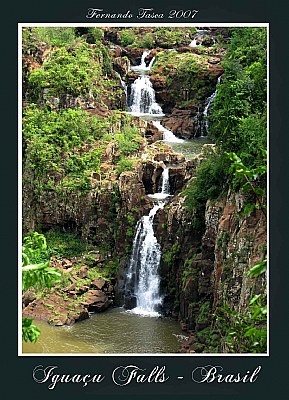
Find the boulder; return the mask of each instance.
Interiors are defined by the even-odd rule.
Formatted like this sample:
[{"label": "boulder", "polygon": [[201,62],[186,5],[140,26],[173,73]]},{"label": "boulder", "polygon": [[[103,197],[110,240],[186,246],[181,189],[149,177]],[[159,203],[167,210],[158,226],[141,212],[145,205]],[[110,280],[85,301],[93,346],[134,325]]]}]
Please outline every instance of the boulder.
[{"label": "boulder", "polygon": [[87,293],[86,299],[85,300],[82,304],[87,307],[89,311],[93,311],[98,312],[105,311],[110,305],[111,304],[108,298],[105,293],[100,290],[89,290]]},{"label": "boulder", "polygon": [[63,294],[54,292],[49,294],[50,295],[37,299],[36,299],[23,309],[23,317],[38,319],[42,320],[47,321],[51,324],[59,326],[62,325],[69,325],[73,324],[77,321],[89,318],[88,309],[82,304],[76,304],[73,302],[77,297],[74,291],[70,291],[68,294],[68,298],[63,296]]},{"label": "boulder", "polygon": [[106,283],[106,282],[103,278],[99,277],[95,279],[91,282],[90,286],[96,289],[101,290],[103,289]]},{"label": "boulder", "polygon": [[82,279],[87,277],[87,273],[89,269],[89,267],[85,265],[81,267],[79,271],[79,278],[83,278]]},{"label": "boulder", "polygon": [[23,306],[26,307],[32,302],[36,299],[36,295],[34,291],[30,289],[23,294],[22,299]]}]

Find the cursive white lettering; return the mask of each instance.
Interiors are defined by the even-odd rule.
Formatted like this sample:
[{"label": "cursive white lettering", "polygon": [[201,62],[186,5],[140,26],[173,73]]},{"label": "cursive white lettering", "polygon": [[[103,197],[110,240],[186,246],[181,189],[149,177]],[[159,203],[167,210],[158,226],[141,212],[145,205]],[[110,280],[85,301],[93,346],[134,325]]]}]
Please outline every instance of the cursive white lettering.
[{"label": "cursive white lettering", "polygon": [[160,19],[164,18],[164,14],[160,13],[161,14],[157,14],[155,13],[153,8],[146,8],[148,9],[143,8],[139,8],[137,18],[140,19],[150,19],[155,18]]},{"label": "cursive white lettering", "polygon": [[57,383],[82,383],[84,388],[89,382],[96,383],[100,383],[106,378],[100,374],[91,375],[87,374],[86,375],[76,374],[72,375],[66,374],[55,374],[54,371],[59,367],[55,366],[49,366],[45,368],[41,365],[38,366],[33,369],[33,378],[36,382],[41,384],[45,383],[49,383],[48,389],[52,390],[56,387]]},{"label": "cursive white lettering", "polygon": [[155,383],[163,383],[170,378],[165,374],[165,366],[160,367],[158,366],[154,367],[151,372],[147,373],[148,374],[144,373],[145,369],[142,369],[137,366],[133,365],[129,365],[127,366],[120,366],[114,369],[112,373],[112,379],[114,383],[118,386],[125,386],[129,384],[133,381],[137,383],[142,383],[146,382],[150,383],[154,382]]},{"label": "cursive white lettering", "polygon": [[241,383],[239,382],[246,383],[251,383],[255,382],[261,369],[261,366],[258,366],[252,373],[248,370],[246,374],[242,374],[239,372],[236,374],[231,374],[225,375],[220,373],[224,368],[220,366],[216,366],[206,365],[208,366],[196,367],[192,372],[192,380],[197,383],[211,383],[215,381],[218,383]]}]

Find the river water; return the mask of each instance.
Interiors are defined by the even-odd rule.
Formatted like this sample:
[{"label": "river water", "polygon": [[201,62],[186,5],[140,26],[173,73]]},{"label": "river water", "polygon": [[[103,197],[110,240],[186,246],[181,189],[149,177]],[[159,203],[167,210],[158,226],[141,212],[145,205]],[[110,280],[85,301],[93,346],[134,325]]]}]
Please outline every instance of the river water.
[{"label": "river water", "polygon": [[128,353],[132,354],[163,353],[176,353],[180,346],[177,335],[182,335],[179,325],[176,321],[165,318],[144,317],[133,313],[128,312],[121,308],[111,308],[105,312],[91,315],[89,319],[79,322],[70,327],[64,326],[60,327],[50,326],[47,322],[34,320],[35,325],[39,327],[41,331],[41,335],[36,343],[23,343],[22,352],[34,354],[36,353],[57,354],[124,354]]}]

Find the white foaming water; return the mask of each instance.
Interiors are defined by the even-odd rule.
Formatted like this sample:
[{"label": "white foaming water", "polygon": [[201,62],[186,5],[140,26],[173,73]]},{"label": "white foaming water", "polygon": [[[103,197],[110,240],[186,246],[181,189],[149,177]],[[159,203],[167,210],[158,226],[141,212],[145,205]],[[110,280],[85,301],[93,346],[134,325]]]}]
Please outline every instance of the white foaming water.
[{"label": "white foaming water", "polygon": [[117,71],[116,73],[120,80],[120,82],[125,92],[127,98],[127,86],[125,81],[123,81],[119,73]]},{"label": "white foaming water", "polygon": [[158,104],[155,99],[155,92],[151,82],[149,76],[144,75],[138,77],[131,86],[131,105],[129,108],[129,112],[135,115],[148,114],[163,114],[162,109]]},{"label": "white foaming water", "polygon": [[195,32],[194,38],[189,45],[191,47],[197,47],[202,46],[202,41],[204,38],[209,36],[215,45],[216,41],[213,35],[207,30],[201,29],[196,29],[196,34]]},{"label": "white foaming water", "polygon": [[161,255],[160,246],[154,234],[153,225],[154,216],[158,210],[165,205],[161,202],[156,204],[151,210],[148,216],[143,216],[137,226],[129,268],[128,277],[138,276],[137,286],[135,288],[135,295],[137,299],[137,306],[129,312],[144,315],[155,316],[159,315],[156,309],[161,303],[162,299],[159,293],[159,287],[160,279],[158,271]]},{"label": "white foaming water", "polygon": [[191,43],[188,45],[191,47],[198,47],[202,45],[198,44],[197,43],[197,39],[193,39]]},{"label": "white foaming water", "polygon": [[144,73],[149,72],[155,60],[155,57],[152,58],[147,67],[145,59],[150,53],[150,51],[144,51],[141,58],[141,62],[140,65],[135,66],[131,66],[131,70],[136,71],[134,72]]},{"label": "white foaming water", "polygon": [[162,175],[162,179],[161,194],[170,194],[169,176],[169,169],[164,167]]},{"label": "white foaming water", "polygon": [[209,110],[212,105],[215,98],[218,92],[218,85],[220,84],[221,76],[219,76],[217,81],[217,85],[215,90],[213,94],[207,98],[206,103],[205,109],[204,109],[203,113],[205,128],[206,133],[208,133],[208,127],[209,129],[208,122],[208,116]]},{"label": "white foaming water", "polygon": [[160,121],[152,121],[152,122],[156,128],[157,127],[162,133],[163,131],[163,140],[167,142],[174,143],[183,143],[184,141],[184,140],[179,138],[174,135],[174,133],[167,129],[162,125]]},{"label": "white foaming water", "polygon": [[149,77],[146,73],[150,70],[154,62],[155,58],[154,56],[147,67],[145,59],[150,53],[150,51],[144,51],[142,56],[140,65],[132,67],[130,68],[141,75],[135,80],[131,86],[130,98],[129,100],[128,113],[140,117],[151,116],[155,115],[159,117],[164,115],[162,109],[158,103],[156,102],[154,89]]},{"label": "white foaming water", "polygon": [[[158,210],[164,208],[165,202],[159,200],[150,211],[149,216],[143,216],[138,222],[134,239],[132,252],[127,275],[127,279],[130,286],[133,279],[134,291],[137,301],[137,306],[128,312],[145,316],[155,317],[160,315],[156,309],[162,304],[162,298],[159,292],[160,279],[158,271],[161,257],[161,248],[154,234],[153,224],[154,218]],[[162,185],[161,190],[162,200],[165,200],[169,195],[170,188],[169,185],[169,168],[164,168],[162,176]]]}]

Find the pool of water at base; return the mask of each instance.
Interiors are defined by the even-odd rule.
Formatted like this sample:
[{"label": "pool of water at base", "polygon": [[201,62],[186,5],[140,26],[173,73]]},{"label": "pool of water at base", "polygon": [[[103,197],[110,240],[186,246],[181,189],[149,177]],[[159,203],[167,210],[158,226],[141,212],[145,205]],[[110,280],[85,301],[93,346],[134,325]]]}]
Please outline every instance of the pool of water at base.
[{"label": "pool of water at base", "polygon": [[112,308],[102,313],[96,314],[92,314],[89,319],[77,323],[69,327],[67,326],[57,327],[49,325],[47,322],[34,320],[34,324],[38,326],[41,331],[41,335],[36,343],[23,343],[22,348],[23,354],[91,354],[125,354],[133,353],[137,354],[158,353],[176,353],[180,346],[179,335],[185,335],[181,331],[179,324],[175,321],[166,318],[150,317],[145,317],[127,312],[122,308]]},{"label": "pool of water at base", "polygon": [[174,152],[183,154],[186,160],[191,160],[196,156],[201,153],[202,147],[205,144],[212,144],[212,141],[207,137],[197,137],[199,138],[195,138],[179,143],[167,142],[172,148]]}]

